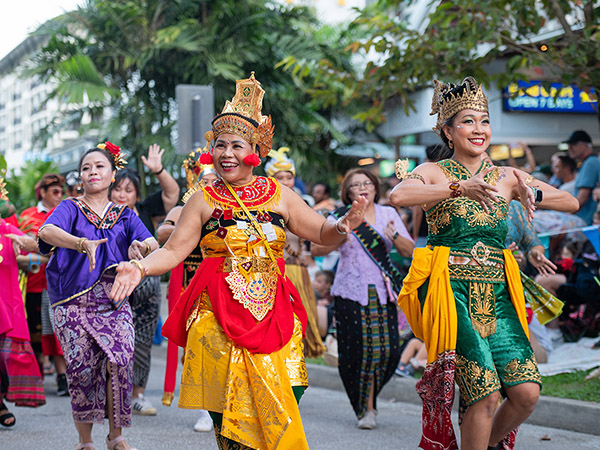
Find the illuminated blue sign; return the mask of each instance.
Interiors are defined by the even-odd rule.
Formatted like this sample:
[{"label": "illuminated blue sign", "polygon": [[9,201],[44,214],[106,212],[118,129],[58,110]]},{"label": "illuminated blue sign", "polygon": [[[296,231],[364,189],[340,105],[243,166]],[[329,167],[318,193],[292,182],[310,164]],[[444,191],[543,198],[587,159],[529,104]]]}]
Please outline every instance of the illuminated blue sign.
[{"label": "illuminated blue sign", "polygon": [[552,83],[549,91],[541,85],[539,81],[526,82],[524,81],[518,81],[517,83],[513,83],[504,89],[504,110],[509,111],[543,112],[578,113],[589,113],[596,114],[598,111],[598,103],[597,98],[593,90],[589,93],[574,86],[565,86],[560,83]]}]

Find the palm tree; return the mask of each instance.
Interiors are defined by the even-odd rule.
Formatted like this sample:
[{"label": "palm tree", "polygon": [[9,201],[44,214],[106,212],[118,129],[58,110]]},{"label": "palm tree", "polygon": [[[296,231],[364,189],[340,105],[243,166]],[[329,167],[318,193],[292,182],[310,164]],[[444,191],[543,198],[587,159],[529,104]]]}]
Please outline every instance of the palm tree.
[{"label": "palm tree", "polygon": [[[289,74],[285,67],[276,68],[278,63],[291,55],[316,67],[321,60],[349,70],[350,65],[343,41],[327,39],[311,10],[304,7],[287,7],[277,2],[260,0],[178,1],[155,0],[118,2],[102,0],[88,0],[84,5],[45,24],[36,32],[48,35],[48,42],[34,59],[29,73],[55,83],[56,87],[50,95],[59,98],[65,110],[46,130],[50,134],[62,126],[77,124],[84,130],[90,127],[99,128],[100,134],[118,142],[137,159],[152,141],[170,150],[175,125],[174,104],[175,87],[179,84],[212,85],[215,95],[215,110],[233,95],[236,79],[247,77],[254,70],[268,93],[265,99],[264,111],[272,115],[276,126],[276,146],[287,145],[311,163],[323,158],[331,160],[329,142],[347,139],[332,126],[336,106],[314,102],[311,93],[315,75],[309,72]],[[89,125],[81,126],[83,118],[88,118]]]}]

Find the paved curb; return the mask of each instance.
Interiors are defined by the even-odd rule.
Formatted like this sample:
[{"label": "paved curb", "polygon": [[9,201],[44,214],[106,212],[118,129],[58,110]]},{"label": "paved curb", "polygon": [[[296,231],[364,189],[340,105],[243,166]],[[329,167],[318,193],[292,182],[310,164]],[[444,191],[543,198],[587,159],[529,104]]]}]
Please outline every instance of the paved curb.
[{"label": "paved curb", "polygon": [[[541,396],[534,413],[527,419],[526,423],[542,426],[567,430],[589,434],[600,435],[600,404],[596,403],[551,397]],[[384,388],[379,396],[381,399],[412,403],[421,405],[421,400],[415,389],[416,379],[402,378],[394,376]],[[335,390],[345,391],[337,368],[312,364],[307,364],[309,384],[313,386]]]}]

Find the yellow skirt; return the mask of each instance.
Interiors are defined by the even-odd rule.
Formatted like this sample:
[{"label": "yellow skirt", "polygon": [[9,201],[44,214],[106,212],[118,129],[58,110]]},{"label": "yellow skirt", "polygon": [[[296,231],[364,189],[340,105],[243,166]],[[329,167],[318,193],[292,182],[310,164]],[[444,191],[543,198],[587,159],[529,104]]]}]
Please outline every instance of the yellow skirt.
[{"label": "yellow skirt", "polygon": [[294,331],[291,341],[279,351],[269,354],[253,354],[235,344],[226,336],[214,317],[206,291],[202,296],[196,315],[189,329],[179,399],[179,407],[189,409],[203,409],[223,414],[221,435],[257,450],[268,449],[308,449],[297,403],[291,386],[307,386],[308,382],[302,346],[302,325],[296,317]]}]

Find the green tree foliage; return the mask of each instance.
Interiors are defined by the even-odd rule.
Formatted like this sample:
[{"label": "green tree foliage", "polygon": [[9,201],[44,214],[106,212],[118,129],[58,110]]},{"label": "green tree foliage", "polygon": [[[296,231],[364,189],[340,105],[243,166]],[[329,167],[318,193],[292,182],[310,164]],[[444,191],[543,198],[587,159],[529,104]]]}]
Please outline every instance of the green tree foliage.
[{"label": "green tree foliage", "polygon": [[[346,103],[368,100],[368,106],[355,117],[368,123],[371,128],[385,120],[385,112],[390,103],[403,106],[407,110],[412,107],[408,94],[427,85],[435,78],[447,81],[458,81],[469,74],[485,84],[495,83],[501,87],[519,79],[525,80],[536,79],[536,73],[543,69],[545,85],[558,81],[566,85],[575,85],[589,93],[592,89],[600,93],[600,6],[596,0],[488,0],[444,0],[425,5],[423,1],[405,0],[379,0],[363,10],[350,28],[370,35],[365,39],[358,39],[348,46],[349,51],[367,61],[362,73],[326,71],[325,76],[333,77],[352,93],[346,96]],[[406,19],[410,13],[417,14],[416,5],[429,8],[429,13],[424,15],[422,24],[408,24]],[[491,63],[503,65],[492,69]]]},{"label": "green tree foliage", "polygon": [[215,111],[220,111],[225,101],[233,96],[236,79],[247,78],[253,70],[266,91],[263,112],[272,115],[275,126],[275,147],[288,145],[296,157],[311,163],[320,163],[322,169],[311,167],[304,171],[309,179],[330,172],[336,164],[329,151],[331,142],[344,140],[331,123],[335,113],[334,106],[313,103],[310,87],[318,81],[315,74],[305,73],[293,76],[283,68],[276,68],[278,63],[291,55],[302,61],[328,60],[338,70],[350,70],[350,64],[344,41],[330,40],[309,9],[302,7],[289,7],[275,1],[253,0],[198,1],[194,0],[130,0],[126,1],[88,0],[84,5],[44,25],[37,32],[50,36],[47,44],[33,61],[30,72],[57,84],[51,96],[59,98],[65,112],[47,128],[48,135],[65,126],[87,129],[82,124],[100,129],[100,134],[129,150],[138,161],[128,163],[135,168],[142,168],[139,158],[151,143],[156,142],[169,150],[174,171],[180,163],[173,151],[175,86],[179,84],[213,85],[215,95]]},{"label": "green tree foliage", "polygon": [[13,169],[7,174],[6,183],[6,187],[10,201],[14,206],[17,212],[20,212],[26,208],[36,205],[38,201],[35,194],[35,186],[45,173],[59,173],[58,168],[52,161],[35,160],[27,161],[19,170],[17,174]]}]

